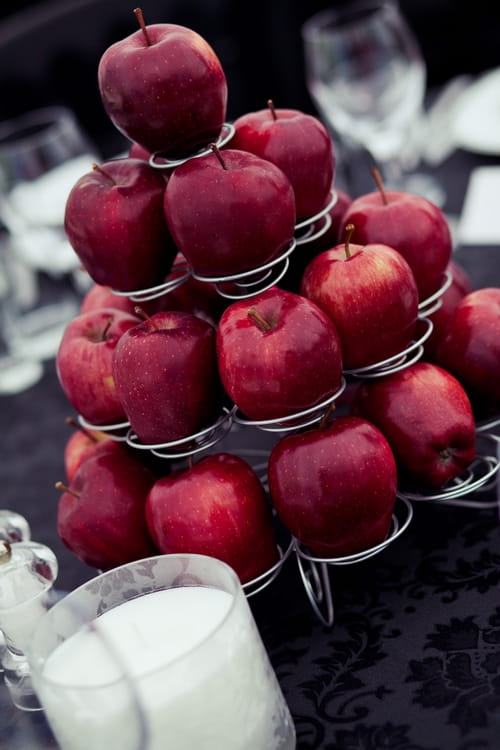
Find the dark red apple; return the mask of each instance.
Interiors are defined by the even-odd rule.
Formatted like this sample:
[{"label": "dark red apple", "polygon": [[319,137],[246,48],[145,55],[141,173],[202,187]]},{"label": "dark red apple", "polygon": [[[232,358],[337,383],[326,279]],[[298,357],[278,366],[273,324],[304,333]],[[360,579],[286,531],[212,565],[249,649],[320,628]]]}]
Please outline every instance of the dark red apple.
[{"label": "dark red apple", "polygon": [[425,362],[418,362],[395,373],[365,382],[360,385],[351,402],[352,413],[370,420],[382,431],[391,446],[403,477],[423,486],[440,487],[461,474],[471,463],[475,456],[476,431],[471,405],[464,388],[449,372],[434,364]]},{"label": "dark red apple", "polygon": [[125,292],[149,288],[161,283],[170,270],[177,250],[173,243],[165,221],[163,206],[165,180],[158,171],[142,160],[125,158],[109,161],[82,176],[71,189],[65,206],[65,230],[70,243],[94,282]]},{"label": "dark red apple", "polygon": [[418,312],[418,293],[414,277],[408,264],[399,252],[386,245],[376,243],[365,245],[351,244],[348,236],[346,242],[317,255],[305,269],[301,286],[301,293],[314,302],[331,318],[339,334],[342,344],[344,369],[361,368],[389,358],[406,348],[415,336]]},{"label": "dark red apple", "polygon": [[151,152],[161,152],[170,157],[185,156],[214,140],[218,137],[226,116],[227,84],[224,71],[217,55],[205,39],[193,30],[180,25],[165,23],[145,26],[140,9],[136,9],[141,29],[108,47],[100,59],[98,70],[98,85],[104,107],[109,117],[119,131]]},{"label": "dark red apple", "polygon": [[193,314],[177,311],[163,311],[155,314],[128,331],[120,340],[114,355],[113,372],[118,397],[135,433],[144,444],[157,445],[185,438],[207,426],[219,414],[221,407],[221,388],[217,370],[215,331],[211,325]]},{"label": "dark red apple", "polygon": [[452,250],[452,240],[446,216],[440,208],[422,196],[399,191],[385,191],[380,184],[379,189],[356,198],[344,214],[343,224],[353,224],[355,228],[352,237],[354,243],[365,244],[380,243],[388,245],[401,253],[414,273],[421,301],[426,299],[437,291],[444,281],[444,273],[451,258]]},{"label": "dark red apple", "polygon": [[126,421],[126,415],[117,394],[113,374],[113,357],[115,348],[123,333],[141,322],[138,317],[119,310],[102,308],[80,314],[69,323],[64,330],[56,357],[56,368],[59,381],[68,400],[75,410],[90,423],[94,425],[109,425]]},{"label": "dark red apple", "polygon": [[313,302],[299,295],[274,287],[251,298],[235,302],[226,309],[220,320],[217,332],[217,352],[219,372],[226,393],[249,419],[265,420],[283,417],[316,405],[329,397],[339,388],[342,374],[342,359],[340,339],[332,322]]},{"label": "dark red apple", "polygon": [[265,492],[255,472],[247,462],[235,455],[220,453],[204,457],[190,468],[173,472],[170,476],[159,479],[149,492],[146,504],[146,516],[151,535],[162,553],[169,554],[185,552],[208,555],[223,560],[235,570],[243,584],[252,580],[272,567],[279,559],[271,511]]},{"label": "dark red apple", "polygon": [[279,256],[289,245],[293,237],[295,224],[295,203],[292,185],[283,172],[271,162],[248,152],[229,149],[190,160],[175,169],[167,184],[164,203],[166,219],[176,245],[191,265],[196,275],[205,278],[215,278],[242,273],[260,266]]},{"label": "dark red apple", "polygon": [[270,495],[280,519],[295,537],[319,557],[330,558],[354,554],[372,547],[384,540],[390,527],[397,486],[397,473],[394,457],[386,439],[376,427],[365,420],[350,416],[335,418],[331,424],[281,438],[271,451],[268,468]]},{"label": "dark red apple", "polygon": [[500,287],[486,287],[471,292],[462,298],[456,307],[444,337],[439,343],[436,354],[436,361],[451,372],[463,385],[472,401],[476,415],[480,418],[500,413]]},{"label": "dark red apple", "polygon": [[451,284],[442,295],[440,298],[440,306],[435,312],[428,316],[432,322],[433,328],[429,337],[424,344],[424,350],[423,357],[429,361],[436,361],[436,351],[440,342],[444,337],[456,307],[463,297],[473,290],[472,283],[466,271],[452,259],[447,266],[447,270],[451,275]]},{"label": "dark red apple", "polygon": [[116,444],[107,433],[96,430],[90,430],[82,427],[74,420],[68,418],[66,422],[76,427],[66,442],[64,449],[64,461],[66,480],[71,482],[81,464],[93,455],[99,446]]},{"label": "dark red apple", "polygon": [[283,170],[289,179],[294,190],[297,220],[312,216],[322,210],[328,202],[335,172],[335,154],[332,140],[327,129],[318,118],[295,109],[276,109],[270,100],[267,108],[244,114],[234,121],[235,132],[230,144],[230,148],[248,151],[270,161]]},{"label": "dark red apple", "polygon": [[122,444],[117,444],[115,450],[91,457],[80,466],[69,486],[55,485],[64,491],[59,500],[57,518],[57,528],[62,541],[77,557],[90,566],[104,570],[158,553],[146,526],[145,507],[147,494],[157,479],[156,475],[134,458]]}]

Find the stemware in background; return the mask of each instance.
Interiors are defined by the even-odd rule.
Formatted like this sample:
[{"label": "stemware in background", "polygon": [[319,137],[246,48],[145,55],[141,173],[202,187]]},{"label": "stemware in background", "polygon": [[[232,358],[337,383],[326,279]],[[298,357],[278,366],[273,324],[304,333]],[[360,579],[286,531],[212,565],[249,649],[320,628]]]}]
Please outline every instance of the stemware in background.
[{"label": "stemware in background", "polygon": [[423,107],[426,85],[426,67],[418,42],[403,16],[396,0],[363,0],[335,9],[328,9],[309,18],[302,27],[307,87],[321,117],[350,149],[359,146],[368,152],[381,172],[387,187],[422,194],[440,205],[444,199],[442,188],[432,176],[415,172],[421,153],[420,144],[424,119]]},{"label": "stemware in background", "polygon": [[233,569],[217,559],[201,555],[169,554],[136,561],[109,571],[93,579],[58,601],[39,623],[31,641],[28,658],[35,687],[57,741],[63,750],[122,748],[159,750],[172,745],[178,750],[230,748],[234,750],[294,750],[296,744],[293,722],[239,580]]},{"label": "stemware in background", "polygon": [[7,348],[0,372],[0,392],[6,392],[16,384],[16,372],[54,356],[65,326],[78,310],[80,296],[89,283],[87,276],[80,268],[79,260],[66,239],[63,224],[66,198],[75,181],[91,168],[92,163],[99,159],[96,149],[80,127],[72,111],[62,106],[50,106],[28,112],[13,119],[0,123],[0,220],[4,228],[0,250],[1,273],[3,285],[0,297],[2,334]]}]

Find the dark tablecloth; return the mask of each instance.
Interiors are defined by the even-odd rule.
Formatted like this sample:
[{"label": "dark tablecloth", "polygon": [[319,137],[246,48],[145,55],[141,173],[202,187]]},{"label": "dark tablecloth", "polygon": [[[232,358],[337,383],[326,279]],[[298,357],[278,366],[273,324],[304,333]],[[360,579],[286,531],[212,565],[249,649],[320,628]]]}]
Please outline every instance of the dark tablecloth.
[{"label": "dark tablecloth", "polygon": [[[288,559],[276,581],[249,600],[293,716],[300,750],[495,750],[500,747],[500,538],[497,508],[482,510],[418,502],[408,531],[381,553],[359,564],[329,569],[335,607],[335,623],[328,628],[317,619],[308,600],[293,556]],[[54,549],[61,567],[56,587],[68,591],[96,574],[64,547],[57,535],[55,519],[59,495],[53,484],[63,477],[63,449],[70,432],[63,419],[72,413],[56,379],[54,364],[48,362],[43,380],[25,393],[0,400],[0,506],[21,512],[29,521],[34,539]],[[56,747],[41,713],[27,714],[13,708],[4,687],[0,691],[0,747],[14,750]],[[456,248],[455,259],[467,270],[475,287],[500,285],[499,247],[477,248]],[[438,171],[447,191],[447,211],[459,214],[471,168],[486,161],[458,151]],[[253,448],[265,446],[267,438],[252,433]],[[494,498],[496,490],[493,486],[485,496]]]}]

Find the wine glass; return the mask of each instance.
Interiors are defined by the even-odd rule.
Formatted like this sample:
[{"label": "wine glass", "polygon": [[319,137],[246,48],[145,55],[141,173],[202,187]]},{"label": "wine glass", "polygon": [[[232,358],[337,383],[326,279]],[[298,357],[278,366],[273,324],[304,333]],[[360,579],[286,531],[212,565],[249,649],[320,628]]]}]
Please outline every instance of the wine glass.
[{"label": "wine glass", "polygon": [[322,118],[350,148],[360,146],[370,154],[383,177],[386,187],[423,194],[440,204],[445,197],[438,183],[429,175],[418,175],[414,172],[420,157],[419,141],[423,120],[423,105],[426,83],[426,66],[416,39],[400,11],[397,0],[362,0],[340,8],[323,11],[309,18],[302,27],[307,87]]},{"label": "wine glass", "polygon": [[[93,163],[99,159],[96,149],[82,130],[73,112],[64,106],[46,106],[0,123],[0,219],[4,229],[0,250],[0,272],[2,283],[0,298],[0,318],[4,348],[0,381],[0,393],[14,392],[26,387],[40,375],[40,363],[55,356],[64,327],[78,311],[81,294],[87,288],[88,275],[82,272],[78,258],[67,240],[64,230],[64,212],[67,195],[76,180],[91,169]],[[34,368],[31,379],[28,373],[30,366]]]}]

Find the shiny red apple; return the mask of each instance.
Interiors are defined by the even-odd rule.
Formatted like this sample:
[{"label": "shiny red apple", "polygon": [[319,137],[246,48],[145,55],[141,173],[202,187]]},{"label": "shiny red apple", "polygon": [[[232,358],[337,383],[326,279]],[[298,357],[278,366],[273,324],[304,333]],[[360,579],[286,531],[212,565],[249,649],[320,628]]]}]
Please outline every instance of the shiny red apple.
[{"label": "shiny red apple", "polygon": [[149,492],[146,504],[146,517],[151,534],[161,552],[167,554],[184,552],[209,555],[224,561],[234,569],[244,584],[269,570],[279,559],[278,550],[270,507],[262,485],[254,471],[248,463],[237,456],[226,453],[218,453],[204,457],[189,468],[176,471],[167,477],[159,479]]},{"label": "shiny red apple", "polygon": [[71,189],[65,206],[65,231],[70,243],[93,281],[123,292],[146,289],[161,283],[170,270],[177,250],[174,245],[167,227],[163,211],[165,180],[158,171],[142,160],[125,158],[108,161],[82,176]]},{"label": "shiny red apple", "polygon": [[104,107],[109,117],[119,131],[151,152],[159,151],[170,157],[184,157],[217,138],[226,117],[227,83],[223,68],[214,50],[204,38],[190,28],[168,23],[145,25],[138,8],[137,13],[141,28],[107,48],[101,58],[98,67],[98,85]]},{"label": "shiny red apple", "polygon": [[225,391],[242,412],[250,419],[263,420],[280,418],[312,407],[328,398],[339,388],[342,374],[342,357],[340,340],[334,325],[326,314],[307,298],[275,287],[248,299],[235,302],[226,309],[220,320],[217,332],[217,354],[219,371]]},{"label": "shiny red apple", "polygon": [[90,566],[104,570],[159,553],[147,529],[145,511],[146,496],[158,477],[141,463],[120,443],[115,450],[91,457],[80,466],[69,486],[57,485],[63,492],[59,500],[57,516],[57,528],[62,541],[77,557]]},{"label": "shiny red apple", "polygon": [[117,395],[134,431],[144,444],[157,445],[185,438],[207,426],[219,415],[221,407],[221,388],[217,370],[215,339],[216,335],[214,328],[207,322],[192,314],[178,311],[163,311],[147,318],[131,329],[119,340],[113,359],[113,375],[116,386]]},{"label": "shiny red apple", "polygon": [[387,440],[377,428],[366,420],[350,416],[335,418],[331,424],[281,438],[271,451],[268,468],[269,486],[272,501],[281,520],[294,536],[319,557],[331,558],[359,553],[385,540],[390,527],[392,514],[396,497],[397,475],[395,460]]},{"label": "shiny red apple", "polygon": [[461,474],[471,463],[475,457],[476,430],[470,401],[464,389],[457,379],[447,371],[432,363],[418,362],[397,372],[362,383],[353,397],[351,404],[351,412],[370,421],[378,427],[387,439],[394,453],[403,479],[428,487],[440,487]]},{"label": "shiny red apple", "polygon": [[418,293],[413,273],[402,255],[387,245],[374,243],[365,245],[352,244],[347,236],[346,242],[319,254],[307,265],[302,278],[301,293],[319,306],[332,320],[339,334],[342,346],[344,369],[356,369],[368,366],[391,357],[406,348],[412,340],[416,329],[418,310]]},{"label": "shiny red apple", "polygon": [[166,186],[164,207],[168,225],[177,246],[198,276],[210,279],[243,273],[265,264],[279,256],[288,248],[293,237],[295,224],[295,201],[292,185],[284,173],[270,162],[246,151],[228,149],[187,161],[174,170]]},{"label": "shiny red apple", "polygon": [[500,413],[500,287],[486,287],[471,292],[462,298],[456,307],[444,337],[439,343],[436,353],[436,361],[455,375],[469,395],[479,418]]},{"label": "shiny red apple", "polygon": [[65,328],[56,357],[56,369],[60,384],[68,400],[75,410],[92,425],[110,425],[126,421],[126,415],[117,394],[113,374],[113,357],[116,345],[123,334],[141,322],[140,318],[120,310],[108,308],[101,308],[77,315]]},{"label": "shiny red apple", "polygon": [[230,144],[230,148],[248,151],[270,161],[283,170],[289,179],[294,190],[297,220],[315,215],[325,207],[329,199],[335,171],[335,155],[333,143],[328,130],[318,118],[296,109],[276,109],[270,100],[267,108],[241,115],[234,122],[235,132]]}]

